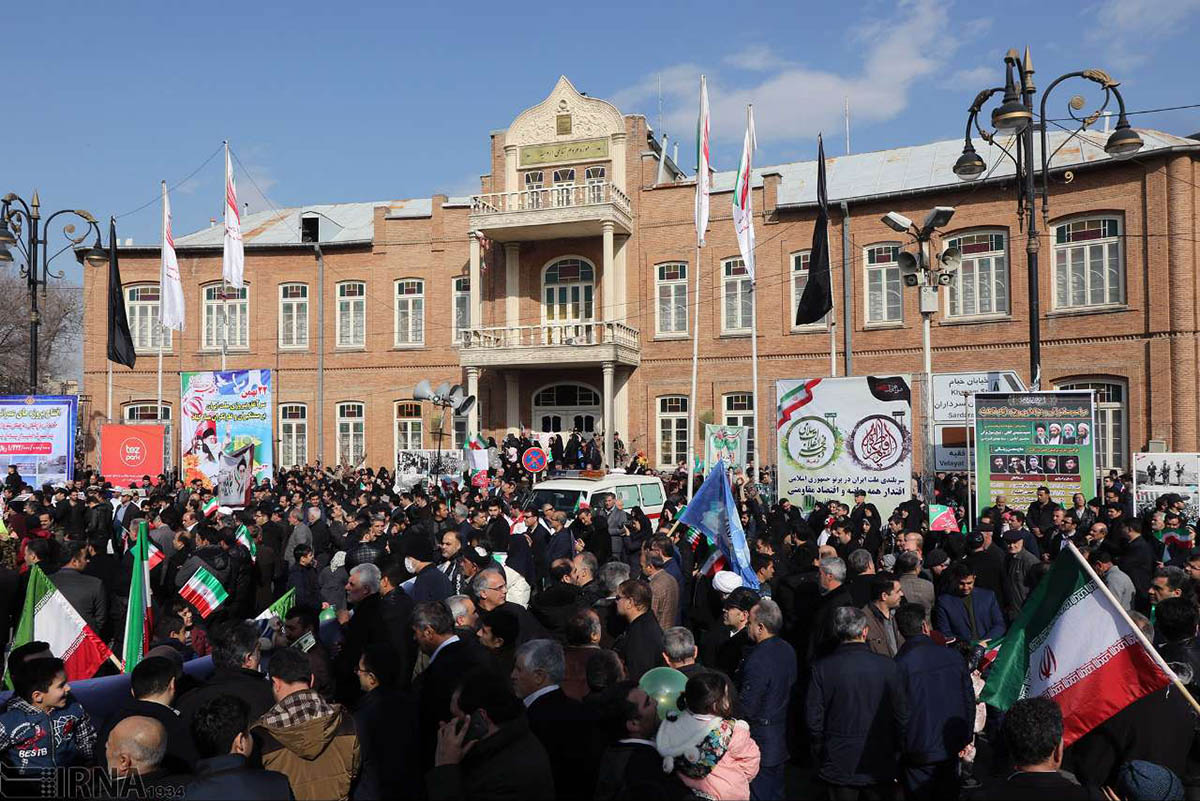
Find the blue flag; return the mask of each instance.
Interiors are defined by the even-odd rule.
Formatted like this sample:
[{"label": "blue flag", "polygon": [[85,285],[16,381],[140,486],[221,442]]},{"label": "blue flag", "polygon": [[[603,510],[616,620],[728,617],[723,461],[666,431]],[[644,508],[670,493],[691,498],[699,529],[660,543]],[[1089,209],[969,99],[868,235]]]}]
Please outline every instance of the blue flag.
[{"label": "blue flag", "polygon": [[678,520],[680,524],[702,531],[717,546],[727,562],[730,570],[741,576],[744,586],[758,590],[759,583],[750,565],[750,556],[745,534],[740,522],[740,516],[734,500],[726,466],[723,460],[719,459]]}]

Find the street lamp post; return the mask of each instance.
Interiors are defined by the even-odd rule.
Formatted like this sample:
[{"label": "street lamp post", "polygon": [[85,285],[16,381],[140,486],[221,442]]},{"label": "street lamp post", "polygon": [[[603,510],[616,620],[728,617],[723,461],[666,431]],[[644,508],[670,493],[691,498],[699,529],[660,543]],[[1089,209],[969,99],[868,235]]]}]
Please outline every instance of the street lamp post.
[{"label": "street lamp post", "polygon": [[[78,251],[78,257],[92,266],[102,266],[108,261],[108,253],[102,246],[100,229],[97,221],[89,211],[78,209],[63,209],[50,214],[42,224],[39,195],[36,190],[28,203],[14,193],[9,193],[0,198],[0,263],[15,261],[9,247],[15,246],[25,261],[19,274],[26,279],[30,306],[29,393],[36,393],[39,385],[38,362],[40,315],[38,300],[39,287],[45,294],[49,278],[62,279],[66,274],[48,269],[50,262],[65,250],[79,247],[93,231],[96,239],[91,247]],[[60,215],[72,215],[84,221],[87,227],[76,237],[74,223],[65,224],[62,232],[68,243],[51,255],[48,246],[48,234],[51,222]]]},{"label": "street lamp post", "polygon": [[[1025,226],[1028,279],[1030,356],[1030,388],[1037,391],[1041,383],[1039,272],[1038,258],[1040,242],[1035,205],[1037,195],[1041,193],[1043,225],[1048,229],[1049,207],[1048,196],[1050,163],[1057,150],[1048,154],[1046,104],[1051,91],[1066,79],[1081,78],[1094,82],[1104,89],[1104,100],[1098,109],[1083,117],[1077,115],[1087,104],[1078,94],[1070,99],[1068,113],[1079,126],[1066,141],[1076,136],[1096,121],[1115,97],[1118,105],[1118,122],[1103,149],[1114,158],[1127,158],[1141,149],[1144,143],[1128,122],[1124,100],[1114,80],[1104,70],[1090,69],[1066,73],[1051,82],[1041,97],[1038,112],[1034,113],[1034,71],[1028,46],[1022,60],[1014,49],[1005,55],[1005,86],[981,90],[968,110],[964,148],[953,169],[962,180],[976,180],[988,170],[987,163],[976,153],[971,136],[973,126],[983,141],[999,146],[1016,167],[1018,220]],[[985,131],[978,121],[982,108],[994,95],[1001,92],[1004,100],[991,112],[992,131]],[[1015,136],[1015,155],[996,140],[997,135]],[[1040,152],[1034,149],[1034,132],[1040,133]],[[1041,186],[1037,186],[1039,166],[1034,154],[1040,157]]]}]

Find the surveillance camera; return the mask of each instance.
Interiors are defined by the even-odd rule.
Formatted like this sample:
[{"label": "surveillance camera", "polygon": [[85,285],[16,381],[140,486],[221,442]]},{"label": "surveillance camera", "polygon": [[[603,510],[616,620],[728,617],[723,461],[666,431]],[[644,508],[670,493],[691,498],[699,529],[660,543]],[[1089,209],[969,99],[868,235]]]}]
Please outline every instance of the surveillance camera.
[{"label": "surveillance camera", "polygon": [[882,221],[891,228],[896,231],[902,233],[908,232],[913,226],[913,222],[908,218],[894,211],[888,213],[882,217]]},{"label": "surveillance camera", "polygon": [[955,207],[939,206],[929,211],[922,226],[924,230],[929,231],[942,227],[949,223],[955,212]]}]

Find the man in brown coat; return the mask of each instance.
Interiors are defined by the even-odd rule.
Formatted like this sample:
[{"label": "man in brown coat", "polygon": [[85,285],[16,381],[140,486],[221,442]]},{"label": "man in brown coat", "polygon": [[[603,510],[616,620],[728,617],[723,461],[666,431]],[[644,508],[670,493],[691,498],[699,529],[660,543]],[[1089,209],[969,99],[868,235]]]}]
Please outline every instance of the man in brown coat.
[{"label": "man in brown coat", "polygon": [[895,612],[903,601],[904,595],[900,583],[893,574],[884,572],[874,576],[870,584],[871,600],[863,609],[867,619],[867,636],[866,641],[871,651],[882,656],[894,658],[904,642],[904,636],[899,632],[895,619]]},{"label": "man in brown coat", "polygon": [[661,629],[665,630],[676,624],[679,607],[679,582],[665,570],[666,562],[661,553],[647,546],[641,552],[642,573],[648,578],[651,591],[651,609]]},{"label": "man in brown coat", "polygon": [[339,705],[327,703],[312,687],[313,680],[311,664],[306,654],[294,648],[278,649],[271,657],[270,669],[273,691],[277,702],[251,729],[263,742],[262,759],[264,768],[286,774],[297,801],[332,799],[347,799],[354,779],[360,768],[360,750],[353,717]]}]

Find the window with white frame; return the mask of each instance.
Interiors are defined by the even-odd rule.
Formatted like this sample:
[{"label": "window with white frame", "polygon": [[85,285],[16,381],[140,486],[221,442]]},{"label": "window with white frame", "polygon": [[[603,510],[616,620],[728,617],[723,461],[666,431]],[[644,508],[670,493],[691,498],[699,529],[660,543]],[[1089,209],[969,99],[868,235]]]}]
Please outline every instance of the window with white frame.
[{"label": "window with white frame", "polygon": [[160,302],[161,298],[159,284],[128,287],[125,291],[127,317],[136,352],[153,352],[158,350],[160,346],[165,350],[171,350],[171,330],[163,328],[160,324]]},{"label": "window with white frame", "polygon": [[1058,385],[1060,390],[1090,390],[1094,392],[1095,402],[1095,429],[1092,442],[1098,470],[1116,469],[1123,472],[1127,464],[1126,455],[1128,447],[1128,416],[1126,386],[1123,381],[1107,380],[1100,379],[1065,382]]},{"label": "window with white frame", "polygon": [[749,333],[752,325],[752,283],[742,258],[726,259],[722,264],[723,277],[722,282],[722,332],[727,334],[732,333]]},{"label": "window with white frame", "polygon": [[603,166],[595,166],[586,168],[585,175],[585,182],[587,186],[588,198],[588,203],[601,203],[604,199],[604,185],[606,177],[606,168]]},{"label": "window with white frame", "polygon": [[423,425],[420,404],[411,402],[396,402],[395,407],[395,446],[397,450],[423,449]]},{"label": "window with white frame", "polygon": [[352,281],[339,283],[337,287],[337,347],[350,348],[360,348],[365,346],[365,334],[366,296],[365,283]]},{"label": "window with white frame", "polygon": [[657,295],[656,318],[657,333],[661,335],[686,335],[688,328],[688,308],[687,304],[688,286],[687,263],[669,263],[657,265]]},{"label": "window with white frame", "polygon": [[424,343],[424,323],[423,319],[424,309],[424,281],[417,279],[404,279],[395,282],[396,291],[395,310],[395,343],[397,347],[419,345]]},{"label": "window with white frame", "polygon": [[791,330],[814,330],[827,328],[828,312],[821,320],[814,323],[799,326],[795,325],[796,314],[808,280],[811,251],[803,251],[791,254],[791,289],[792,297],[790,323]]},{"label": "window with white frame", "polygon": [[1077,220],[1056,226],[1054,230],[1054,308],[1067,309],[1120,304],[1124,302],[1124,269],[1120,219],[1112,217]]},{"label": "window with white frame", "polygon": [[306,348],[308,344],[308,285],[301,283],[280,284],[280,307],[279,344],[281,348]]},{"label": "window with white frame", "polygon": [[673,395],[658,398],[658,464],[660,468],[669,469],[686,462],[689,437],[688,414],[688,400],[686,396]]},{"label": "window with white frame", "polygon": [[202,348],[210,350],[220,349],[224,343],[228,349],[247,349],[249,345],[248,340],[249,321],[248,304],[248,286],[238,289],[226,286],[222,294],[222,285],[209,285],[203,288],[203,335]]},{"label": "window with white frame", "polygon": [[453,424],[452,449],[456,450],[460,450],[466,447],[467,439],[467,431],[468,417],[465,415],[453,415]]},{"label": "window with white frame", "polygon": [[356,466],[365,459],[365,404],[358,402],[345,402],[337,404],[337,451],[336,456],[338,464]]},{"label": "window with white frame", "polygon": [[469,277],[457,277],[453,279],[452,289],[453,301],[453,338],[455,343],[462,342],[463,333],[470,327],[470,281]]},{"label": "window with white frame", "polygon": [[544,302],[542,312],[544,323],[569,323],[592,320],[594,312],[594,270],[591,264],[578,258],[566,258],[558,260],[546,269],[543,279],[543,292]]},{"label": "window with white frame", "polygon": [[953,275],[948,294],[948,313],[950,317],[966,317],[1006,313],[1008,309],[1008,264],[1005,233],[992,231],[971,233],[946,240],[945,247],[958,247],[962,254],[962,264]]},{"label": "window with white frame", "polygon": [[280,457],[283,467],[292,467],[307,464],[307,407],[303,404],[281,404],[280,409]]},{"label": "window with white frame", "polygon": [[724,425],[731,426],[744,426],[747,431],[747,462],[755,462],[754,398],[752,393],[743,392],[724,395]]},{"label": "window with white frame", "polygon": [[125,406],[123,410],[123,419],[127,422],[155,422],[171,420],[171,407],[165,404],[161,405],[161,416],[156,413],[156,404],[152,403],[136,403]]},{"label": "window with white frame", "polygon": [[524,184],[527,195],[527,208],[539,208],[542,204],[542,189],[544,185],[544,175],[543,171],[537,170],[524,173]]},{"label": "window with white frame", "polygon": [[867,324],[878,323],[899,322],[903,320],[902,289],[902,280],[898,261],[899,247],[894,244],[873,245],[865,249],[864,262],[866,277]]},{"label": "window with white frame", "polygon": [[552,176],[554,187],[554,202],[556,206],[568,206],[573,204],[573,188],[575,181],[576,172],[574,168],[555,169]]}]

